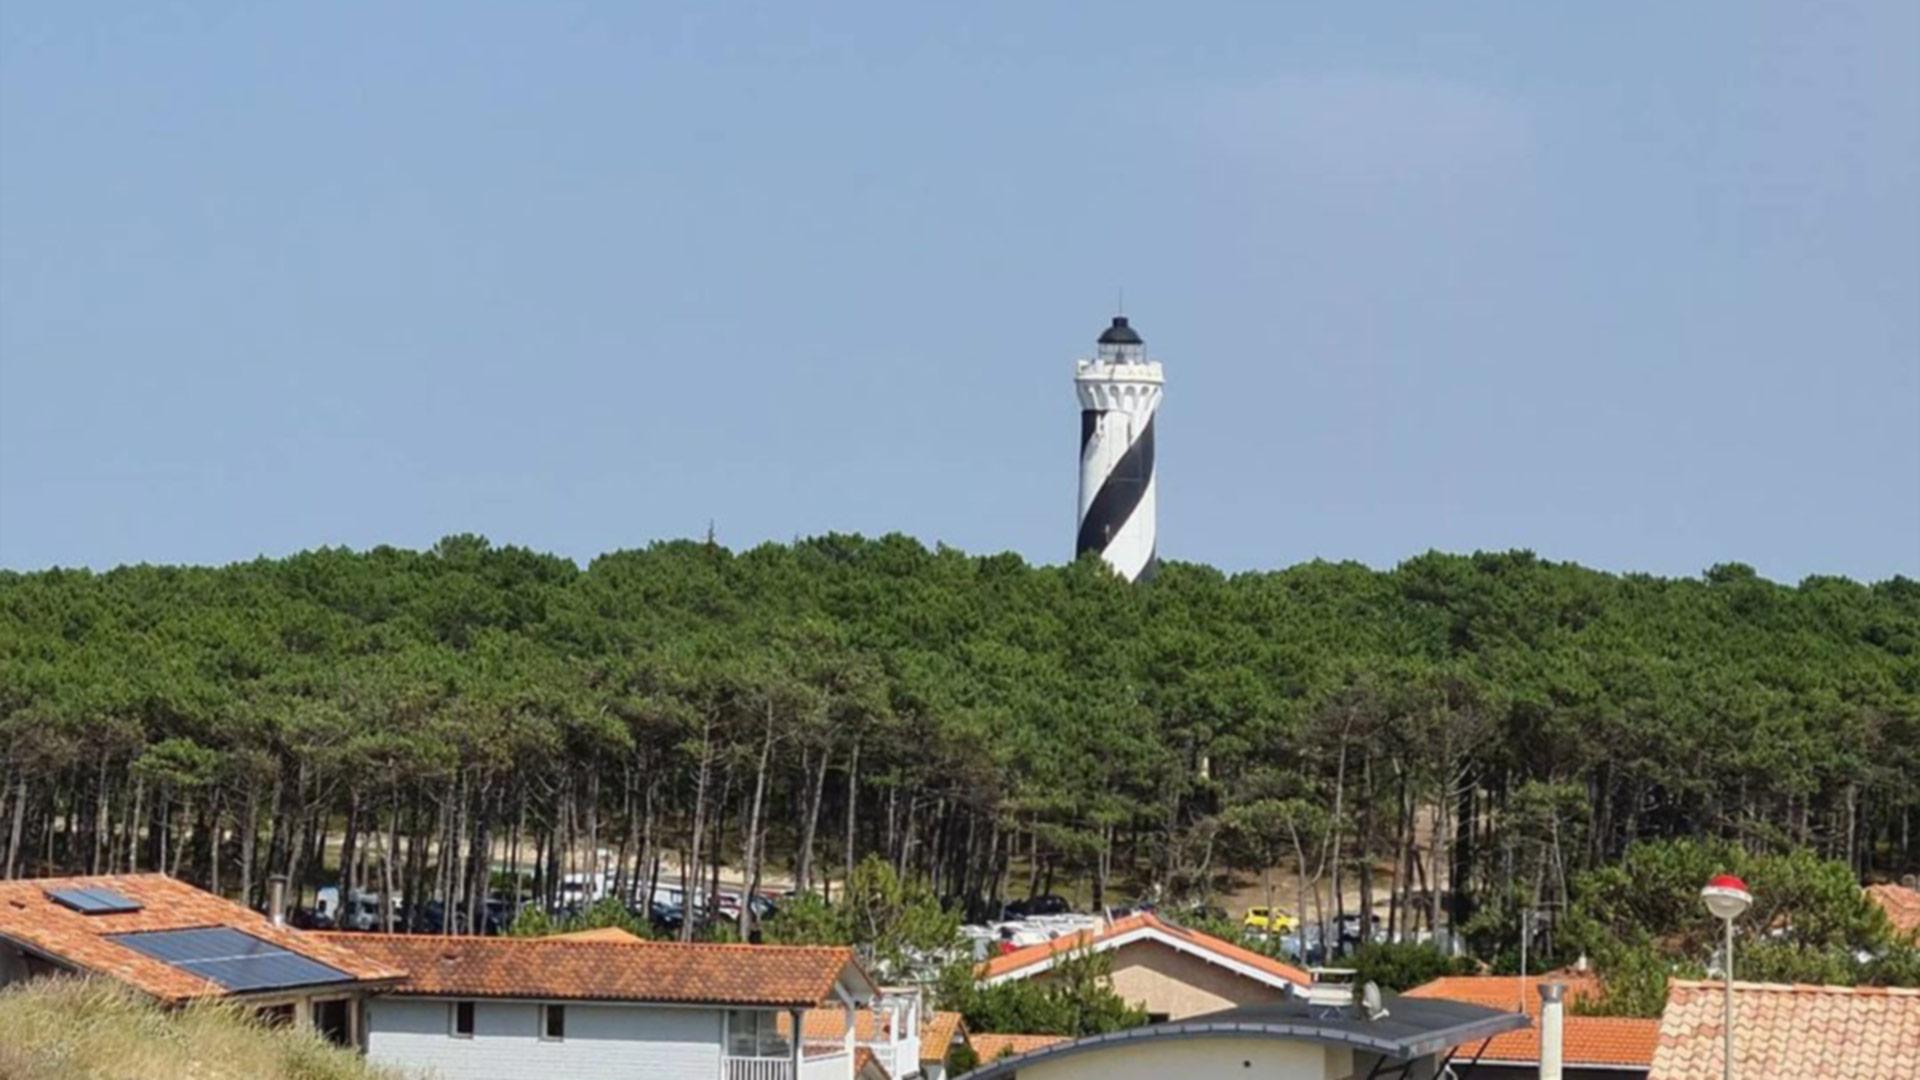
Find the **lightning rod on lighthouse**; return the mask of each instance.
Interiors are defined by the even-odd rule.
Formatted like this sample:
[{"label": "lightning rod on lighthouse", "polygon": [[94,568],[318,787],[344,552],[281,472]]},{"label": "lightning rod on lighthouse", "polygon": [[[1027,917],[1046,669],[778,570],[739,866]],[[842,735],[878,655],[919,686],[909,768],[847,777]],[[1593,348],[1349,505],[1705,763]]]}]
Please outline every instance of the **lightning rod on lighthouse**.
[{"label": "lightning rod on lighthouse", "polygon": [[1076,555],[1093,550],[1130,582],[1150,577],[1157,562],[1155,514],[1154,420],[1165,383],[1160,363],[1146,359],[1143,340],[1124,316],[1116,316],[1098,339],[1095,357],[1077,361],[1075,383],[1082,411]]}]

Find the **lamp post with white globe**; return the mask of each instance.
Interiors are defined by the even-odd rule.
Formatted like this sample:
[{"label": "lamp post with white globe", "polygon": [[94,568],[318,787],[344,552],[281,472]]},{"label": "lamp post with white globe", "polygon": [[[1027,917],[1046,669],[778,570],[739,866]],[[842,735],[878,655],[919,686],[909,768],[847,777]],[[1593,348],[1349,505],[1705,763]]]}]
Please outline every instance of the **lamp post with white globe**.
[{"label": "lamp post with white globe", "polygon": [[1724,975],[1725,987],[1723,1029],[1724,1033],[1723,1080],[1734,1080],[1734,1016],[1733,923],[1751,905],[1752,897],[1745,883],[1736,876],[1723,874],[1713,877],[1702,890],[1701,896],[1709,911],[1725,925]]}]

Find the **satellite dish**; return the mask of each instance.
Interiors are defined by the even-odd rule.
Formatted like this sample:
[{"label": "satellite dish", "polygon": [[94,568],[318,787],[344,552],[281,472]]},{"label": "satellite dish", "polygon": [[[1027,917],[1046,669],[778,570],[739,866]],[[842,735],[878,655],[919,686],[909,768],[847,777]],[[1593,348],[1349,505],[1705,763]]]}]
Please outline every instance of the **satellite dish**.
[{"label": "satellite dish", "polygon": [[1361,1005],[1367,1020],[1376,1021],[1386,1017],[1389,1013],[1384,1004],[1381,992],[1376,982],[1369,981],[1364,986],[1361,997]]}]

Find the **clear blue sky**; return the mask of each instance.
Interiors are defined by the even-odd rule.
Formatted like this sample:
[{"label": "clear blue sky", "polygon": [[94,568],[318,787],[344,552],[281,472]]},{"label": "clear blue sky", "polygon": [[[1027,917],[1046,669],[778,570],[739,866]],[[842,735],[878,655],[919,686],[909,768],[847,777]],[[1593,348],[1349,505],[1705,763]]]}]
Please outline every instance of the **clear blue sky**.
[{"label": "clear blue sky", "polygon": [[1346,557],[1385,567],[1420,551],[1523,548],[1604,568],[1684,575],[1737,559],[1771,577],[1920,575],[1920,3],[1131,4],[494,4],[8,3],[0,10],[0,566],[229,561],[329,544],[421,546],[463,530],[577,557],[716,529],[733,546],[833,531],[888,532],[1057,563],[1071,548],[1078,425],[1070,368],[1111,314],[1117,289],[1169,376],[1160,432],[1161,553],[1240,570]]}]

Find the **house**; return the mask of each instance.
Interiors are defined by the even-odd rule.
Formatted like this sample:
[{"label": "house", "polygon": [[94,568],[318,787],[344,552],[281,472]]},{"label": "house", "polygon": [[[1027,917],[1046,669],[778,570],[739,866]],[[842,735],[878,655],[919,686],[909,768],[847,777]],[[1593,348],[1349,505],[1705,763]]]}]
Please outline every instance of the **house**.
[{"label": "house", "polygon": [[964,1018],[957,1012],[935,1010],[929,1014],[921,1032],[920,1048],[921,1070],[927,1080],[945,1080],[947,1073],[946,1061],[954,1048],[966,1042],[968,1035]]},{"label": "house", "polygon": [[[1538,1076],[1540,1061],[1540,984],[1558,984],[1568,1005],[1598,997],[1603,987],[1595,976],[1588,972],[1562,971],[1533,976],[1452,976],[1440,978],[1408,991],[1406,997],[1455,1001],[1492,1008],[1524,1011],[1534,1026],[1494,1036],[1483,1045],[1463,1047],[1452,1067],[1460,1080],[1519,1080]],[[1562,1071],[1567,1080],[1643,1080],[1651,1063],[1660,1021],[1649,1018],[1585,1016],[1569,1011],[1562,1018]]]},{"label": "house", "polygon": [[[1741,1077],[1776,1077],[1815,1080],[1920,1076],[1920,989],[1902,989],[1746,983],[1734,983],[1734,1074]],[[1724,1074],[1723,1014],[1725,989],[1723,982],[1675,981],[1671,982],[1649,1080],[1719,1080]]]},{"label": "house", "polygon": [[1896,936],[1902,936],[1920,942],[1920,890],[1905,885],[1888,883],[1867,886],[1865,892],[1869,900],[1884,911],[1893,927]]},{"label": "house", "polygon": [[982,1033],[970,1036],[969,1044],[978,1062],[983,1065],[992,1063],[1001,1059],[1027,1053],[1070,1040],[1066,1036],[1050,1035]]},{"label": "house", "polygon": [[966,1080],[1144,1080],[1151,1078],[1260,1077],[1266,1080],[1347,1080],[1351,1077],[1393,1077],[1397,1080],[1433,1080],[1469,1045],[1528,1025],[1525,1015],[1439,999],[1400,997],[1385,998],[1382,1011],[1369,1013],[1350,1005],[1332,1008],[1298,997],[1079,1039],[1056,1042],[981,1064],[965,1075]]},{"label": "house", "polygon": [[[965,1022],[959,1013],[946,1011],[923,1012],[920,990],[910,989],[883,989],[870,1007],[855,1014],[854,1039],[856,1047],[870,1052],[889,1075],[900,1080],[917,1077],[933,1080],[945,1079],[947,1057],[956,1042],[965,1041]],[[840,1037],[843,1018],[838,1009],[812,1009],[802,1015],[803,1042],[828,1043]],[[783,1016],[778,1026],[782,1036],[791,1032],[791,1025]]]},{"label": "house", "polygon": [[[546,938],[490,938],[373,934],[318,935],[407,975],[366,1006],[365,1049],[371,1062],[435,1074],[443,1080],[536,1080],[649,1077],[667,1080],[853,1080],[856,1064],[855,1023],[878,993],[848,948],[699,944],[623,940],[608,934]],[[830,1040],[792,1039],[793,1022],[803,1013],[824,1006],[839,1014],[840,1024]]]},{"label": "house", "polygon": [[978,975],[986,986],[1019,979],[1046,979],[1055,965],[1078,950],[1111,955],[1113,989],[1124,999],[1145,1009],[1153,1021],[1178,1020],[1240,1006],[1280,1002],[1310,986],[1312,976],[1299,968],[1204,933],[1181,927],[1147,913],[1114,921],[1101,930],[1071,934],[1015,950],[985,962]]},{"label": "house", "polygon": [[358,1044],[366,996],[396,984],[405,974],[390,965],[158,873],[0,881],[0,985],[60,972],[112,978],[169,1006],[214,997],[237,1001],[280,1022],[316,1030],[340,1045]]}]

